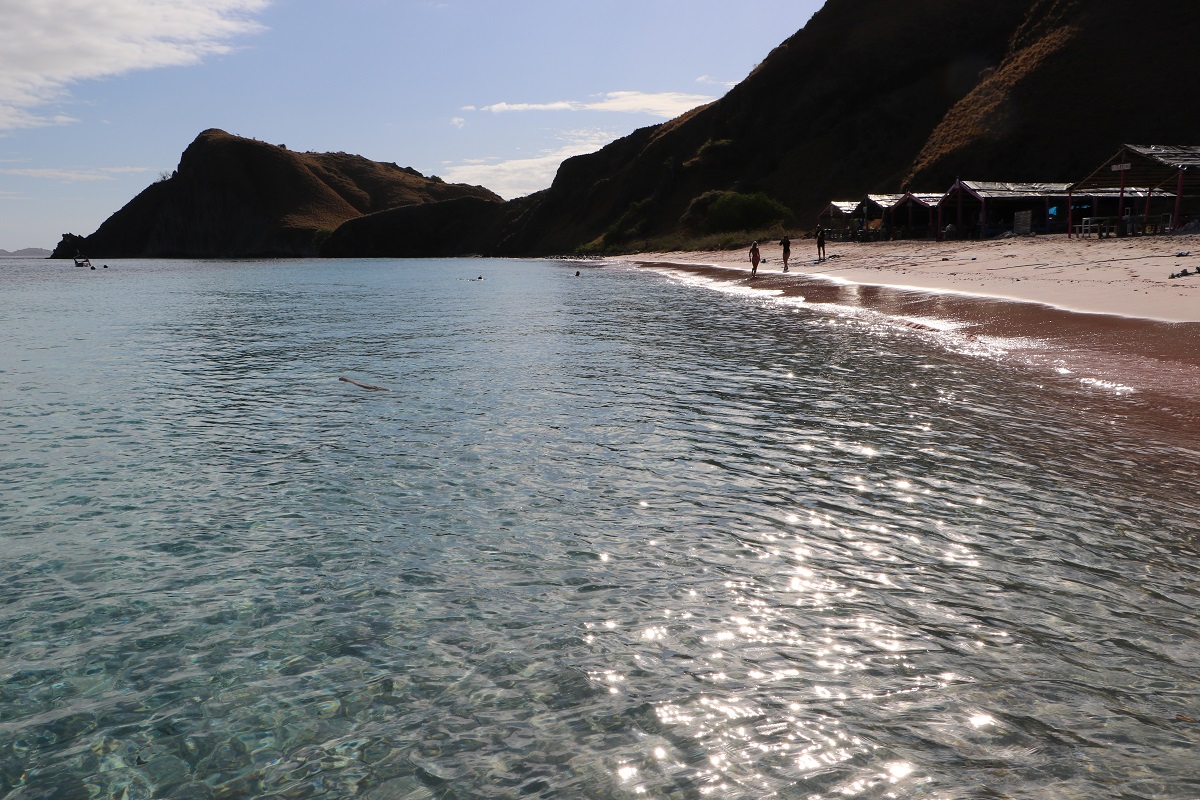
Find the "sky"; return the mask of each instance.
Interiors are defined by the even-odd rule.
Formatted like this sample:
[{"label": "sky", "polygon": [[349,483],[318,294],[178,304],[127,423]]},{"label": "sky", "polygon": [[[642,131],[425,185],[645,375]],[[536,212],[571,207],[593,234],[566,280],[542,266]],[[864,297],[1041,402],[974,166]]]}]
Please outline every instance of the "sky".
[{"label": "sky", "polygon": [[345,152],[410,167],[448,181],[484,185],[508,199],[549,187],[560,162],[718,98],[746,76],[773,48],[805,25],[824,0],[430,0],[30,0],[0,0],[0,249],[53,248],[63,233],[89,234],[148,185],[174,170],[183,151],[202,130],[214,128],[302,151]]}]

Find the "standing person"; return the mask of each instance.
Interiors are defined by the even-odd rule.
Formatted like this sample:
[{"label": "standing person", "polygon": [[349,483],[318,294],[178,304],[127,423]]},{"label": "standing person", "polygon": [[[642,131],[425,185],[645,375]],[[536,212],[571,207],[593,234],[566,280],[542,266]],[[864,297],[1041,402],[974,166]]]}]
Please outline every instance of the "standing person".
[{"label": "standing person", "polygon": [[788,272],[788,264],[790,256],[790,238],[786,235],[784,235],[780,242],[782,249],[783,272]]},{"label": "standing person", "polygon": [[823,229],[818,229],[816,240],[818,253],[818,261],[824,261],[826,256],[825,253],[825,233]]},{"label": "standing person", "polygon": [[757,269],[760,262],[760,254],[757,240],[754,241],[751,246],[749,252],[749,258],[752,264],[752,269],[751,278],[757,277],[756,276]]}]

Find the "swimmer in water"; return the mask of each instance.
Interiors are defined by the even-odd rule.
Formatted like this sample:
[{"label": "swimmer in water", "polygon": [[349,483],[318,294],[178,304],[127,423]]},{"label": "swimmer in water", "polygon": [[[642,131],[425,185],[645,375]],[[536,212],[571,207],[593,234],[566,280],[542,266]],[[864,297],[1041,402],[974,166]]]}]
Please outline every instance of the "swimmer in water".
[{"label": "swimmer in water", "polygon": [[340,376],[337,380],[352,384],[364,389],[379,391],[391,391],[385,387],[363,383],[349,378],[345,376]]}]

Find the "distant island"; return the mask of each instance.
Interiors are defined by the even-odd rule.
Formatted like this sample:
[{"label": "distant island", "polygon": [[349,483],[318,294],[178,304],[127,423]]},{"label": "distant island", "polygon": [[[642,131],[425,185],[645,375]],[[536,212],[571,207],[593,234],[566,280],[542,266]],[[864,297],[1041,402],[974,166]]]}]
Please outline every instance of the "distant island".
[{"label": "distant island", "polygon": [[19,250],[10,252],[6,250],[0,249],[0,258],[47,258],[51,255],[51,251],[43,248],[24,248]]}]

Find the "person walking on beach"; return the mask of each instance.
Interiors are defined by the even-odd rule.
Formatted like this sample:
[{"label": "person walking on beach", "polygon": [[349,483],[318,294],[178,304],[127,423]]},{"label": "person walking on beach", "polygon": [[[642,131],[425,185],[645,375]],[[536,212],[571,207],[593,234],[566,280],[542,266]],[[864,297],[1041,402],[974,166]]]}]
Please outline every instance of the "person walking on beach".
[{"label": "person walking on beach", "polygon": [[756,277],[756,273],[760,262],[760,253],[757,241],[753,241],[749,251],[749,256],[752,266],[751,278]]},{"label": "person walking on beach", "polygon": [[826,257],[825,244],[825,233],[823,229],[819,229],[817,233],[816,240],[818,255],[818,261],[824,261]]},{"label": "person walking on beach", "polygon": [[783,272],[788,272],[788,264],[790,256],[790,238],[786,235],[784,235],[780,242],[782,248]]}]

